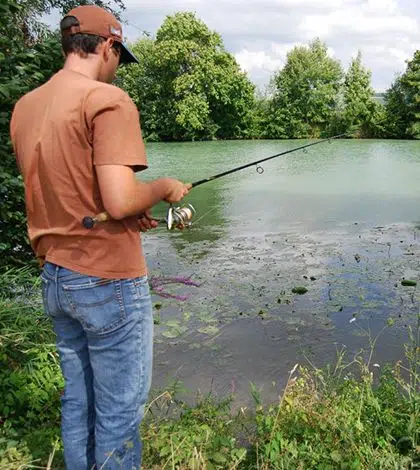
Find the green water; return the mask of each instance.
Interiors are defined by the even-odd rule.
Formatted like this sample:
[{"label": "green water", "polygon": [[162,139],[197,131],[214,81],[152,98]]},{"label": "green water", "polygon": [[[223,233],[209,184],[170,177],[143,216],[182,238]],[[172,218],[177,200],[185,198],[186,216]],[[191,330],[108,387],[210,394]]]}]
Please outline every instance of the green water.
[{"label": "green water", "polygon": [[[419,309],[418,287],[402,287],[400,282],[403,277],[420,281],[418,260],[420,229],[420,142],[375,140],[371,141],[341,140],[322,144],[263,163],[264,172],[260,174],[252,167],[193,189],[185,200],[197,208],[195,222],[189,231],[168,233],[164,226],[144,236],[143,241],[151,276],[189,276],[203,284],[199,287],[168,285],[167,292],[191,296],[185,302],[153,296],[162,306],[156,313],[154,386],[162,386],[173,377],[179,379],[193,392],[197,389],[222,393],[234,391],[240,401],[246,401],[250,381],[263,388],[267,396],[275,396],[295,362],[304,363],[310,357],[318,366],[334,361],[336,349],[344,345],[350,355],[369,344],[366,331],[376,334],[386,326],[388,317],[394,319],[394,326],[383,331],[375,353],[377,363],[400,360],[409,325],[413,326]],[[310,141],[279,141],[215,142],[147,145],[149,169],[139,176],[145,180],[162,176],[171,176],[187,181],[196,181],[231,168],[302,145]],[[293,294],[292,288],[304,285],[309,291],[304,295]],[[160,203],[153,213],[164,216],[167,206]]]}]

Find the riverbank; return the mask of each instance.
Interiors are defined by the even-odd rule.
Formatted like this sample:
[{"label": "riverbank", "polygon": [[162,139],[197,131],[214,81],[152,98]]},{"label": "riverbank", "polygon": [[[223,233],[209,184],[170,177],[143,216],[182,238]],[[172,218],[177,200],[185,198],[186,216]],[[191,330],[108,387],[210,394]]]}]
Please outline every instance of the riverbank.
[{"label": "riverbank", "polygon": [[[279,390],[277,402],[264,404],[257,388],[250,383],[250,394],[253,399],[253,406],[232,408],[234,392],[222,398],[197,394],[191,405],[180,399],[181,395],[194,396],[195,392],[182,390],[182,383],[175,383],[162,390],[154,390],[147,407],[142,429],[144,445],[144,469],[176,468],[181,469],[310,469],[392,469],[418,468],[420,460],[419,328],[410,330],[406,346],[406,356],[395,364],[388,365],[371,363],[372,352],[381,338],[371,338],[365,352],[348,358],[343,351],[339,351],[334,362],[322,371],[307,364],[297,365],[290,370],[285,388]],[[0,405],[0,469],[50,468],[58,470],[64,468],[60,438],[60,396],[63,386],[50,323],[43,316],[39,282],[26,269],[9,271],[2,275],[0,283],[0,393],[2,397]]]}]

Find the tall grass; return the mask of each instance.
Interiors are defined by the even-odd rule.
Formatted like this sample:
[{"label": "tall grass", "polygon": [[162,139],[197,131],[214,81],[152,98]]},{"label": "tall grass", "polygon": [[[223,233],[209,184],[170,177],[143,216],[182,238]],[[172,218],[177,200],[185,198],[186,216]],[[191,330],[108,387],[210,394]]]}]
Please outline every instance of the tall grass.
[{"label": "tall grass", "polygon": [[[253,406],[233,411],[233,396],[217,399],[210,395],[198,396],[194,407],[178,399],[180,383],[161,391],[155,391],[147,407],[141,431],[144,445],[143,469],[250,469],[254,470],[283,469],[420,469],[420,396],[419,392],[420,314],[417,327],[410,329],[403,359],[389,366],[372,364],[372,353],[380,336],[369,338],[367,351],[350,358],[343,350],[338,351],[335,363],[321,370],[309,363],[294,367],[290,372],[286,386],[281,392],[277,403],[264,404],[255,388],[249,390],[255,401]],[[26,270],[4,272],[0,280],[0,469],[10,470],[35,468],[64,469],[59,427],[60,408],[59,397],[63,385],[50,323],[44,317],[38,284]]]}]

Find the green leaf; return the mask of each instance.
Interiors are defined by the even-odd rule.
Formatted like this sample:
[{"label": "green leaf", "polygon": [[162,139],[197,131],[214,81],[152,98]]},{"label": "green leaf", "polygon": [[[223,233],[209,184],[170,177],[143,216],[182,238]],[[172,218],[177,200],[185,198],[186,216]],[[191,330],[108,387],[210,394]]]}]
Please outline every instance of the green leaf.
[{"label": "green leaf", "polygon": [[198,329],[198,332],[204,334],[211,336],[212,336],[218,333],[220,329],[213,325],[208,325],[208,326]]},{"label": "green leaf", "polygon": [[228,461],[227,460],[225,456],[221,453],[220,452],[217,452],[213,453],[209,456],[210,460],[211,460],[218,464],[223,464]]},{"label": "green leaf", "polygon": [[331,459],[336,463],[340,463],[342,459],[340,452],[339,453],[336,449],[335,451],[332,451],[330,455]]}]

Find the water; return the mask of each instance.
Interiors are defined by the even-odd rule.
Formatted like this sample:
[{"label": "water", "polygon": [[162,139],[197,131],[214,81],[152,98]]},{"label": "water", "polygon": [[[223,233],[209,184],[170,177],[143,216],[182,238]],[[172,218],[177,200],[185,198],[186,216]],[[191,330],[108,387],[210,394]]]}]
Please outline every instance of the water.
[{"label": "water", "polygon": [[[153,296],[160,309],[155,309],[155,357],[153,387],[165,387],[172,379],[180,380],[192,396],[198,390],[222,395],[234,391],[238,403],[248,403],[250,382],[259,387],[264,398],[275,399],[295,363],[320,366],[335,362],[337,350],[344,348],[350,358],[362,348],[369,348],[369,339],[380,333],[373,359],[380,365],[402,359],[409,326],[415,325],[419,307],[418,287],[402,287],[402,278],[419,280],[420,192],[420,141],[341,140],[322,144],[263,163],[264,172],[260,174],[252,167],[193,189],[185,200],[197,209],[196,222],[189,231],[169,232],[163,227],[144,236],[143,241],[151,276],[185,276],[202,283],[200,287],[168,286],[169,293],[191,296],[184,302]],[[309,141],[248,141],[163,144],[147,144],[150,169],[140,176],[146,180],[162,176],[171,176],[187,181],[196,181],[239,165],[303,145]],[[160,204],[153,210],[157,218],[164,215],[168,205]],[[304,295],[293,294],[292,288],[303,285],[309,291]],[[386,327],[389,317],[394,321],[393,327]]]}]

